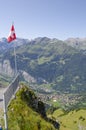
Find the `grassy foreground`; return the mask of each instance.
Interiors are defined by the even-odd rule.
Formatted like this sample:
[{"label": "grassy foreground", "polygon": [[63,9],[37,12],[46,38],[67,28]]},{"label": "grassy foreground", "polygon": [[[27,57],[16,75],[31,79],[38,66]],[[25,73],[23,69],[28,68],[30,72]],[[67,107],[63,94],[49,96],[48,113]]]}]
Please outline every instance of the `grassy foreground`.
[{"label": "grassy foreground", "polygon": [[[32,91],[31,93],[31,90],[27,90],[29,89],[25,86],[22,86],[22,88],[19,88],[21,89],[17,92],[16,97],[16,98],[12,100],[9,106],[8,111],[8,129],[11,130],[56,130],[53,125],[48,122],[45,120],[44,120],[42,116],[28,105],[31,97],[31,94],[33,94],[32,96],[34,99],[34,95]],[[28,96],[28,92],[30,92],[29,94]],[[27,104],[27,100],[28,98],[28,102]],[[26,96],[25,94],[26,92]]]}]

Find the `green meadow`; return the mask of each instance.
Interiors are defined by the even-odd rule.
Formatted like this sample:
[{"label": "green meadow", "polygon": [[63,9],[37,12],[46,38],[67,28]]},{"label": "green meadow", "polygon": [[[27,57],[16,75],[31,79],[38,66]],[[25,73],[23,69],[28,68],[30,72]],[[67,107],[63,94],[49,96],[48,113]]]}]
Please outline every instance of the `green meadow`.
[{"label": "green meadow", "polygon": [[59,109],[55,111],[54,112],[51,116],[51,118],[53,118],[59,122],[60,124],[60,130],[86,130],[86,109],[84,109],[75,110],[68,112],[68,113],[62,110],[63,109]]}]

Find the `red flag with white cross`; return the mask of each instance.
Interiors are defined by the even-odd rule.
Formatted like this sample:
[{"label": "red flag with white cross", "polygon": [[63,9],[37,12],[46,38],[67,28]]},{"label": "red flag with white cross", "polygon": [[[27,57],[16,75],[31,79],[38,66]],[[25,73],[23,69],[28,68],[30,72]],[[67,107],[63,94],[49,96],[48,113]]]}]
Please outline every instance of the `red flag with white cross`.
[{"label": "red flag with white cross", "polygon": [[12,25],[11,28],[10,33],[7,39],[8,43],[9,43],[16,39],[16,37],[14,25]]}]

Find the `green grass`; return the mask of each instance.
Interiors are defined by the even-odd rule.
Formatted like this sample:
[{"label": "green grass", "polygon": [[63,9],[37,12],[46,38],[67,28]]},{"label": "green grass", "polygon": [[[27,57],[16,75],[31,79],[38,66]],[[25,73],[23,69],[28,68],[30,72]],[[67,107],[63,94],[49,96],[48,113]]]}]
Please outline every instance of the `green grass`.
[{"label": "green grass", "polygon": [[59,121],[60,123],[60,130],[79,130],[79,126],[83,127],[84,130],[86,127],[86,109],[82,109],[75,111],[77,110],[70,111],[69,113],[65,113],[62,109],[59,109],[55,111],[52,115],[52,117]]},{"label": "green grass", "polygon": [[0,107],[0,123],[4,129],[4,114],[2,109]]},{"label": "green grass", "polygon": [[60,102],[58,101],[54,101],[52,100],[47,103],[49,103],[55,108],[60,108],[61,106]]},{"label": "green grass", "polygon": [[38,63],[39,65],[42,64],[52,61],[50,60],[53,59],[53,56],[49,56],[51,57],[42,57],[38,58]]},{"label": "green grass", "polygon": [[8,76],[5,74],[0,74],[0,84],[5,87],[8,86],[12,79],[12,78]]}]

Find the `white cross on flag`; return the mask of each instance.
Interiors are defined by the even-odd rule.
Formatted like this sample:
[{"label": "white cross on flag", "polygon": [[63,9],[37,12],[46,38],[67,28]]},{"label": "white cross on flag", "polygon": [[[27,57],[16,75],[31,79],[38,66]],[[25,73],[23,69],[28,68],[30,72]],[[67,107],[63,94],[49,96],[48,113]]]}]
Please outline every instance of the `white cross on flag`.
[{"label": "white cross on flag", "polygon": [[9,36],[8,36],[7,40],[9,43],[14,40],[16,39],[15,28],[14,30],[14,25],[12,25]]}]

